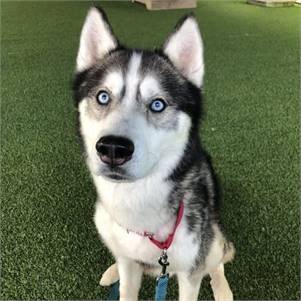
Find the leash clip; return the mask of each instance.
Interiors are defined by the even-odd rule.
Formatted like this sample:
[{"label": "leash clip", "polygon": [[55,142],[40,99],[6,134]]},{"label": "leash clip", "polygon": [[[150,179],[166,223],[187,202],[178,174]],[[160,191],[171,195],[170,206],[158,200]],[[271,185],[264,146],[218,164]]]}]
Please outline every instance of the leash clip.
[{"label": "leash clip", "polygon": [[163,249],[162,253],[158,260],[158,262],[161,266],[162,268],[160,276],[166,275],[167,273],[166,274],[167,266],[169,265],[167,253],[167,249]]}]

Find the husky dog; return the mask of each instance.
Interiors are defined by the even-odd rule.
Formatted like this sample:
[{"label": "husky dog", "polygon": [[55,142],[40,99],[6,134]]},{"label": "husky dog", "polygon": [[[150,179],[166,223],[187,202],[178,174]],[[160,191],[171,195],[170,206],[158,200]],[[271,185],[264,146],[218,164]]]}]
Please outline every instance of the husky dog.
[{"label": "husky dog", "polygon": [[203,45],[197,22],[193,15],[188,15],[179,22],[160,50],[152,51],[126,48],[119,43],[103,11],[93,6],[89,11],[82,29],[76,65],[76,72],[74,84],[74,96],[78,111],[80,132],[84,146],[87,164],[96,187],[98,197],[95,210],[94,221],[101,237],[116,259],[116,263],[105,272],[100,283],[107,286],[120,278],[120,300],[137,300],[143,272],[159,276],[161,269],[157,259],[163,251],[150,241],[150,237],[160,242],[165,241],[174,230],[179,208],[183,204],[183,216],[175,232],[173,241],[167,252],[169,265],[168,272],[177,276],[179,285],[179,300],[184,301],[197,300],[202,278],[209,273],[215,300],[233,300],[232,294],[224,274],[224,263],[232,259],[234,255],[234,246],[225,239],[221,226],[218,209],[218,195],[216,179],[209,157],[201,146],[199,131],[201,108],[201,90],[204,74]]}]

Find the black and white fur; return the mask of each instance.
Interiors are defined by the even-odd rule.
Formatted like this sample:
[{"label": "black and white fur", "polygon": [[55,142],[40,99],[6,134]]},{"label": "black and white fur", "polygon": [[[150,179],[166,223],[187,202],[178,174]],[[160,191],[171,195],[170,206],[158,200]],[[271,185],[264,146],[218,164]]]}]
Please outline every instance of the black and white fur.
[{"label": "black and white fur", "polygon": [[[161,50],[152,51],[124,48],[115,37],[103,11],[93,7],[89,11],[81,33],[74,86],[74,95],[79,114],[80,133],[84,144],[86,160],[96,187],[98,196],[95,211],[94,221],[101,237],[116,259],[116,263],[105,272],[101,280],[101,285],[109,285],[120,277],[120,300],[137,300],[143,273],[151,273],[157,276],[160,271],[158,261],[161,251],[147,239],[127,230],[155,233],[155,238],[163,242],[173,229],[180,200],[184,202],[184,215],[168,253],[169,264],[168,271],[177,276],[179,284],[179,299],[183,301],[192,301],[197,299],[202,278],[210,273],[215,300],[232,300],[232,294],[224,274],[224,263],[232,259],[234,252],[233,244],[226,241],[221,229],[218,210],[218,197],[216,179],[208,156],[202,149],[199,136],[199,126],[201,110],[201,89],[204,74],[203,45],[197,22],[193,16],[189,15],[182,19],[166,41]],[[98,140],[105,135],[116,135],[125,137],[133,141],[135,148],[132,158],[122,166],[112,169],[100,160],[95,147]],[[163,98],[168,105],[162,113],[154,113],[149,110],[149,103],[156,97]],[[96,101],[96,95],[101,88],[108,91],[111,98],[110,104],[104,107]]]}]

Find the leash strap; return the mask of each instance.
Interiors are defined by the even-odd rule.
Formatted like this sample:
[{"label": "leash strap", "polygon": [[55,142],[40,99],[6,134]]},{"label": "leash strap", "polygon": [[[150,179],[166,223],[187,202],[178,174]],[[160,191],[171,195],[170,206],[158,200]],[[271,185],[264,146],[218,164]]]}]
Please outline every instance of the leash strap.
[{"label": "leash strap", "polygon": [[[166,274],[161,276],[157,279],[155,291],[155,301],[163,301],[166,299],[168,283],[169,279],[169,274]],[[120,284],[118,280],[117,282],[113,283],[110,288],[110,292],[108,297],[107,300],[111,300],[111,301],[115,300],[119,300],[119,286]]]},{"label": "leash strap", "polygon": [[166,275],[162,275],[158,278],[156,283],[155,298],[156,301],[161,301],[166,300],[167,289],[168,285],[169,278],[169,274],[164,274]]},{"label": "leash strap", "polygon": [[110,286],[110,292],[108,297],[107,300],[119,300],[119,284],[120,286],[119,280],[117,281]]}]

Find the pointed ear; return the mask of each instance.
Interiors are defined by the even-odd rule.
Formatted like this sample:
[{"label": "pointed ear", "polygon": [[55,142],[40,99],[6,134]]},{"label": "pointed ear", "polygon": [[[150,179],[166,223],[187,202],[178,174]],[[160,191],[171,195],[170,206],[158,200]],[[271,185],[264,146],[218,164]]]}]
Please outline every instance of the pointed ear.
[{"label": "pointed ear", "polygon": [[189,15],[181,21],[176,27],[175,31],[169,36],[163,47],[163,52],[168,56],[171,61],[175,66],[184,76],[198,87],[202,87],[204,72],[203,45],[201,35],[199,29],[198,24],[194,16]]},{"label": "pointed ear", "polygon": [[97,8],[95,6],[89,10],[86,19],[81,32],[80,43],[79,49],[77,57],[77,65],[76,67],[77,71],[82,71],[92,66],[96,61],[100,59],[106,54],[110,51],[114,49],[118,46],[118,41],[114,35],[112,31],[111,27],[104,12]]}]

